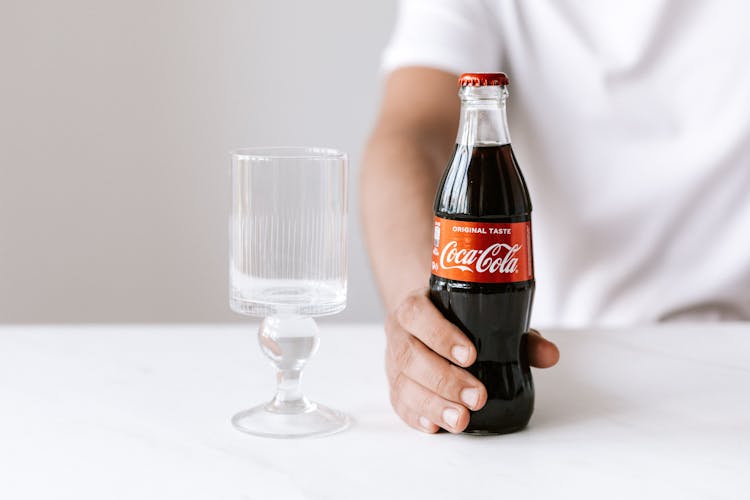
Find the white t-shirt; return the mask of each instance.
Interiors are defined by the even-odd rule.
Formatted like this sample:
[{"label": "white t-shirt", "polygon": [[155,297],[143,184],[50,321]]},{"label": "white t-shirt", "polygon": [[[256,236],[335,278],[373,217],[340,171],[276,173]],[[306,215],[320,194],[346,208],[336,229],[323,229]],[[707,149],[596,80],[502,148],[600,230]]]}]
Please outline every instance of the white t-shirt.
[{"label": "white t-shirt", "polygon": [[750,3],[742,1],[670,1],[666,0],[598,1],[405,0],[401,3],[397,25],[382,62],[385,72],[403,66],[427,66],[452,72],[505,71],[510,77],[509,121],[512,143],[532,196],[536,292],[532,324],[543,326],[617,325],[679,319],[750,320],[750,28]]}]

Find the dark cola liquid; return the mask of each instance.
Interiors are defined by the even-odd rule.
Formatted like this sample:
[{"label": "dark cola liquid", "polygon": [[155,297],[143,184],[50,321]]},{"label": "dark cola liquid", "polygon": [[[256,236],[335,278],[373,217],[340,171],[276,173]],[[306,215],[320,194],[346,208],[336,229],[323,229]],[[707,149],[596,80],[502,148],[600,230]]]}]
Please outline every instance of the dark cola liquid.
[{"label": "dark cola liquid", "polygon": [[[488,403],[480,410],[471,414],[470,422],[465,432],[477,434],[498,434],[516,431],[525,427],[533,413],[534,391],[526,347],[526,341],[534,289],[534,280],[512,283],[488,284],[455,281],[432,275],[430,282],[430,295],[433,302],[446,318],[458,326],[477,347],[477,360],[468,370],[483,382],[488,392]],[[441,182],[435,204],[435,215],[442,218],[480,222],[522,222],[530,220],[531,205],[527,189],[510,144],[498,146],[473,146],[457,145],[452,160]]]}]

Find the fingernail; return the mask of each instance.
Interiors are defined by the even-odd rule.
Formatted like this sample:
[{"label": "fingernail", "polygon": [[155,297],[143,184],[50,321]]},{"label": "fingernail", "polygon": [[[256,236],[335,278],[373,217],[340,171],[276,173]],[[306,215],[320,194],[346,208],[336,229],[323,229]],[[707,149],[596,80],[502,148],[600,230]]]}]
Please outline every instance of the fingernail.
[{"label": "fingernail", "polygon": [[459,415],[458,411],[453,408],[447,408],[443,411],[442,416],[443,420],[449,427],[454,428],[456,427]]},{"label": "fingernail", "polygon": [[426,418],[422,416],[420,417],[419,418],[419,422],[423,429],[430,431],[432,427],[432,423]]},{"label": "fingernail", "polygon": [[466,364],[468,360],[469,356],[469,350],[466,346],[455,345],[451,350],[451,354],[453,358],[462,364]]},{"label": "fingernail", "polygon": [[474,388],[464,388],[460,393],[460,397],[461,401],[467,405],[468,407],[472,408],[476,407],[477,403],[478,403],[479,393],[478,389]]}]

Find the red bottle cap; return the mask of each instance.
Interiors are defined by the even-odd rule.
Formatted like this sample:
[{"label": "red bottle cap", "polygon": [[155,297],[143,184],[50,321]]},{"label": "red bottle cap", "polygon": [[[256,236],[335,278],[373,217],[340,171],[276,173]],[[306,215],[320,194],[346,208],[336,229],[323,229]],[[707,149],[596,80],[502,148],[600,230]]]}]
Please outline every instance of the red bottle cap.
[{"label": "red bottle cap", "polygon": [[472,86],[503,86],[509,84],[509,80],[506,74],[499,72],[497,73],[465,73],[460,76],[458,80],[459,87]]}]

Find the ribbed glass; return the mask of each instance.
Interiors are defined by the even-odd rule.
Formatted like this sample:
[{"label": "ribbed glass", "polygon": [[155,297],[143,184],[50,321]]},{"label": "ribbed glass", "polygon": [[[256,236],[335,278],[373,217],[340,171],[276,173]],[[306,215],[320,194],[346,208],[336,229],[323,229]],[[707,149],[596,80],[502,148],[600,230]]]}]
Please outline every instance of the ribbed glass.
[{"label": "ribbed glass", "polygon": [[347,201],[346,197],[347,155],[334,150],[314,148],[263,148],[238,150],[232,154],[232,207],[230,219],[230,305],[235,312],[255,316],[267,316],[281,314],[317,316],[337,313],[344,309],[346,302],[347,274],[346,239]]}]

